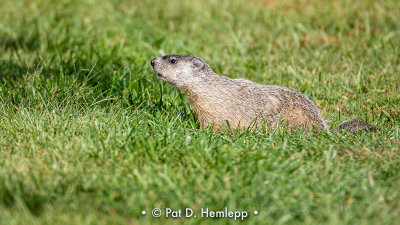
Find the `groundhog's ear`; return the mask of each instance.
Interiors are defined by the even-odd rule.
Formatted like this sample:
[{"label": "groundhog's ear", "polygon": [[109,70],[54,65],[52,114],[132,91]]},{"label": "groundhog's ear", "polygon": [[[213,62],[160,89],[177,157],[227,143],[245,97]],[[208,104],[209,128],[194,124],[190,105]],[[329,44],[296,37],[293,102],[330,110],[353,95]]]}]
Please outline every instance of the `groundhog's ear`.
[{"label": "groundhog's ear", "polygon": [[204,61],[198,58],[194,58],[192,61],[193,65],[193,67],[199,69],[203,69],[205,65]]}]

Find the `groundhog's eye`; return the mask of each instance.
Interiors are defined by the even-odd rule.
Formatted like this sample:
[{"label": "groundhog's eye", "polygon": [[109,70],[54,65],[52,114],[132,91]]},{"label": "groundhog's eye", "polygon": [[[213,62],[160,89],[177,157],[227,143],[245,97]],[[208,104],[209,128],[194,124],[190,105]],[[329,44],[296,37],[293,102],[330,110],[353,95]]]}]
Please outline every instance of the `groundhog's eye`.
[{"label": "groundhog's eye", "polygon": [[175,64],[177,62],[175,61],[177,60],[173,59],[172,58],[171,63]]}]

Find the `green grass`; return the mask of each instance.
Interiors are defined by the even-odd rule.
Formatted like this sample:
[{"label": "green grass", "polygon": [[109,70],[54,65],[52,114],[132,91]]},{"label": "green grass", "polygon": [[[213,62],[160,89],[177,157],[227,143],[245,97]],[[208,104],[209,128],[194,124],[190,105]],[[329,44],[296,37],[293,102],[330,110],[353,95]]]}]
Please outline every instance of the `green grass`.
[{"label": "green grass", "polygon": [[[150,212],[154,207],[180,209],[189,207],[197,211],[201,208],[259,211],[259,216],[250,215],[245,222],[251,224],[396,224],[400,219],[400,60],[400,1],[330,0],[298,1],[188,1],[166,0],[137,1],[65,0],[0,0],[0,224],[240,224],[232,219],[183,218],[179,219],[152,218]],[[382,133],[357,133],[353,135],[306,135],[298,133],[260,131],[222,134],[207,128],[200,128],[185,96],[153,75],[150,64],[151,58],[172,53],[196,55],[205,59],[216,72],[236,78],[243,77],[260,83],[281,85],[301,91],[317,103],[332,129],[344,120],[358,116],[381,128]],[[147,216],[141,216],[141,210],[147,210]]]}]

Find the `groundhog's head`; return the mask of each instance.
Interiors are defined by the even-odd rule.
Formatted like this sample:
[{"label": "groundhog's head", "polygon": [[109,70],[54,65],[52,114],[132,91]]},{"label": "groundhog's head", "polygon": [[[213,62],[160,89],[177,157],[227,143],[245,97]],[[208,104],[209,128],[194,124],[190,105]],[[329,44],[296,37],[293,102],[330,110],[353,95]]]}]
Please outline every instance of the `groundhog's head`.
[{"label": "groundhog's head", "polygon": [[151,59],[151,64],[154,71],[158,74],[158,78],[171,84],[178,88],[183,88],[189,84],[193,81],[201,77],[208,66],[201,58],[196,57],[188,55],[167,55]]}]

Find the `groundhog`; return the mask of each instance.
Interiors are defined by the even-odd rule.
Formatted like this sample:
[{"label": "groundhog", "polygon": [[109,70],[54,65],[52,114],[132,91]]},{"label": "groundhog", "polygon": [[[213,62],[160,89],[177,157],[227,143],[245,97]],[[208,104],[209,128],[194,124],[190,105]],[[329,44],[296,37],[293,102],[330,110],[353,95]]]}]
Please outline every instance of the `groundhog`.
[{"label": "groundhog", "polygon": [[[207,63],[200,58],[189,55],[165,55],[151,60],[151,64],[155,73],[157,73],[159,79],[169,83],[187,95],[193,110],[201,126],[206,127],[211,126],[215,130],[225,126],[235,130],[248,127],[261,128],[264,122],[268,126],[274,129],[280,124],[286,126],[291,130],[298,129],[309,130],[315,128],[324,130],[329,133],[327,122],[323,119],[319,110],[315,104],[305,95],[295,90],[274,85],[263,85],[244,79],[232,79],[215,73]],[[352,132],[358,127],[365,130],[370,128],[369,124],[364,124],[365,122],[356,118],[356,119],[346,122],[338,131],[347,131]]]}]

